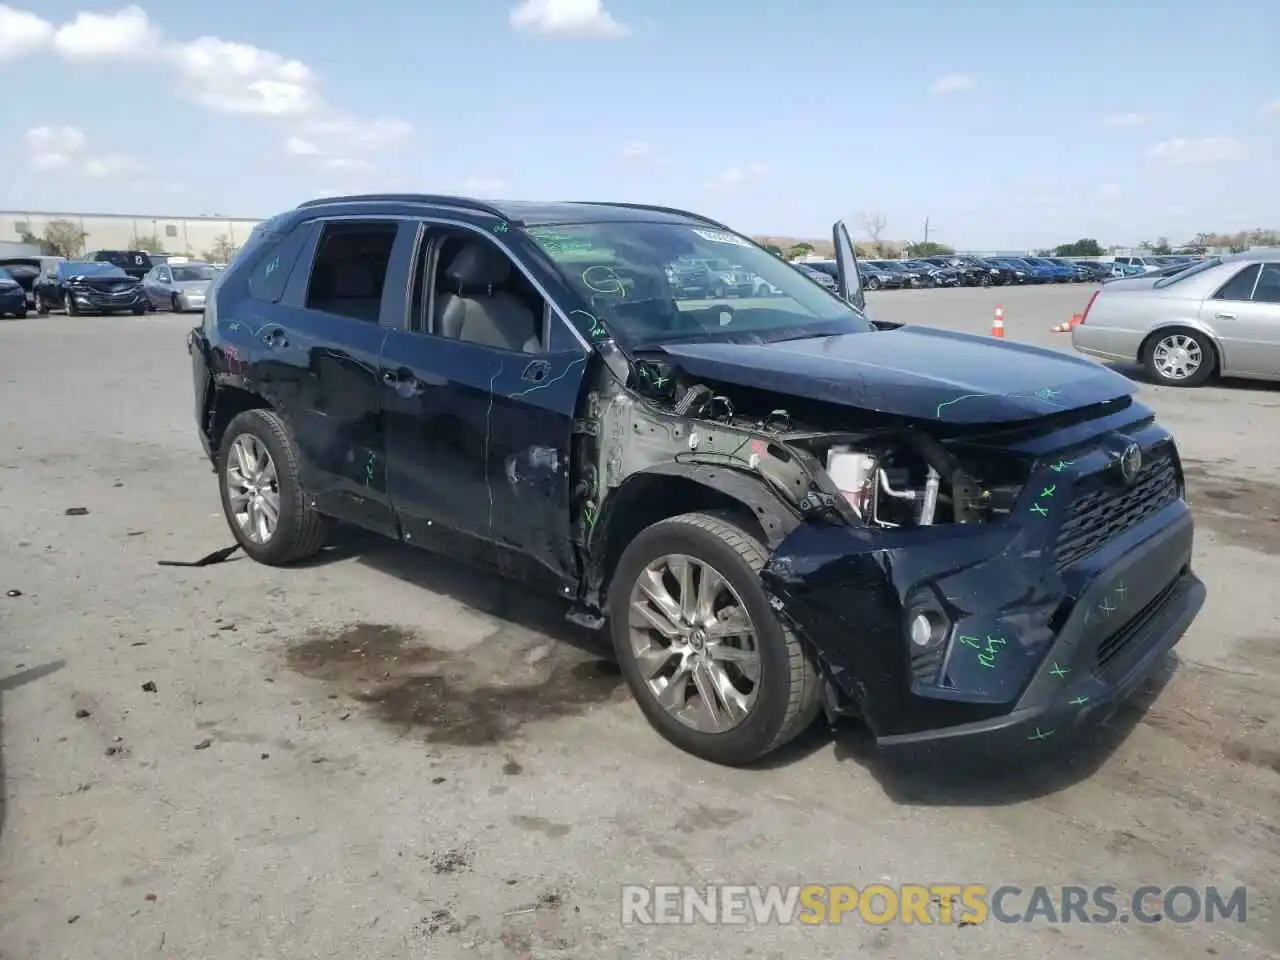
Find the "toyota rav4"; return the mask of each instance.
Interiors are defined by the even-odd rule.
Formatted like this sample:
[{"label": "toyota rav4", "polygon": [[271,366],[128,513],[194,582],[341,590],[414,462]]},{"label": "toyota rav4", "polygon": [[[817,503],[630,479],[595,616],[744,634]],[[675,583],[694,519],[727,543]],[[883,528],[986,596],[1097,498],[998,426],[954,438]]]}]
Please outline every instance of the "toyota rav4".
[{"label": "toyota rav4", "polygon": [[[1193,529],[1177,447],[1125,378],[1085,359],[1037,347],[874,319],[866,313],[853,245],[844,224],[835,224],[835,294],[726,226],[686,211],[622,203],[489,203],[443,196],[372,195],[312,201],[261,224],[212,289],[201,325],[189,334],[199,435],[218,475],[223,509],[240,546],[262,564],[286,564],[320,551],[334,519],[484,565],[564,596],[570,621],[609,633],[627,684],[650,723],[672,743],[716,763],[747,764],[785,743],[820,715],[859,714],[885,752],[969,746],[1004,757],[1059,748],[1076,732],[1110,715],[1184,633],[1205,599],[1191,565]],[[777,290],[760,299],[684,293],[669,280],[679,263],[727,259]]]}]

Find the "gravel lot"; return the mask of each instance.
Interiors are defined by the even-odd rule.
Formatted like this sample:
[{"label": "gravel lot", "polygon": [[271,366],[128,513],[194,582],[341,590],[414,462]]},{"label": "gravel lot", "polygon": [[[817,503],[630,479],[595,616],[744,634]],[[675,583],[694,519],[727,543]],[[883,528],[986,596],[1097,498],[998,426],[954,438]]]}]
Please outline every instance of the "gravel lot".
[{"label": "gravel lot", "polygon": [[[201,568],[158,566],[158,560],[192,561],[231,542],[195,432],[184,336],[196,317],[147,316],[1,323],[0,591],[0,657],[4,808],[0,848],[0,956],[36,960],[59,957],[309,958],[500,957],[890,957],[1263,957],[1280,955],[1280,739],[1280,521],[1279,388],[1241,382],[1187,391],[1140,388],[1181,442],[1199,522],[1197,562],[1211,599],[1167,670],[1086,754],[1036,772],[965,783],[893,776],[870,759],[856,724],[813,733],[764,770],[723,770],[679,753],[647,728],[594,639],[563,624],[561,606],[407,548],[347,532],[317,564],[277,571],[242,560]],[[1249,886],[1247,924],[895,926],[622,928],[620,883],[875,883],[1084,884]],[[873,293],[870,308],[883,317],[984,332],[1002,302],[1009,338],[1071,348],[1048,328],[1084,308],[1088,287]],[[405,679],[428,658],[443,672],[431,686]]]}]

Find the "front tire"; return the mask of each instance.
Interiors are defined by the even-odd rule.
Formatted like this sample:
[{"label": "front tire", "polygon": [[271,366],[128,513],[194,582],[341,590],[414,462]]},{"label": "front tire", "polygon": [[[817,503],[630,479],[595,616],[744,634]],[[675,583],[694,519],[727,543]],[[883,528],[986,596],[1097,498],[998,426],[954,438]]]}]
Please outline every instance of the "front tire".
[{"label": "front tire", "polygon": [[880,289],[881,284],[878,278],[873,277],[868,280],[866,285],[868,290],[873,291]]},{"label": "front tire", "polygon": [[1212,343],[1204,333],[1187,328],[1179,328],[1160,332],[1150,338],[1143,351],[1142,362],[1149,376],[1158,384],[1179,387],[1193,387],[1202,385],[1212,377],[1217,367],[1217,355]]},{"label": "front tire", "polygon": [[36,313],[40,316],[48,316],[50,312],[48,303],[43,294],[37,294],[35,299]]},{"label": "front tire", "polygon": [[171,298],[171,312],[175,313],[182,313],[179,297],[175,293]]},{"label": "front tire", "polygon": [[318,553],[327,540],[332,521],[309,506],[299,481],[299,454],[282,418],[272,410],[252,409],[237,415],[226,428],[219,451],[218,470],[224,514],[233,535],[247,555],[261,563],[274,566],[289,564]]},{"label": "front tire", "polygon": [[70,294],[64,294],[64,308],[67,316],[70,317],[79,315],[80,311],[74,302]]},{"label": "front tire", "polygon": [[787,743],[812,723],[821,707],[818,669],[812,653],[776,616],[758,579],[768,553],[757,537],[728,514],[688,513],[659,522],[641,532],[623,553],[614,574],[609,598],[610,632],[622,673],[647,720],[667,741],[704,760],[732,766],[748,765]]}]

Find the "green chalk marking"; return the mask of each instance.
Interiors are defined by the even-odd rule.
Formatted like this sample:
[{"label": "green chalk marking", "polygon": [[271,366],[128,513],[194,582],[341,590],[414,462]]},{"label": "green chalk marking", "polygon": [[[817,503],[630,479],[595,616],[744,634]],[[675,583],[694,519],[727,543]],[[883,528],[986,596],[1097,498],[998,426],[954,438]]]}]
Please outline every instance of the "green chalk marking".
[{"label": "green chalk marking", "polygon": [[1056,490],[1056,485],[1052,485],[1042,490],[1041,494],[1039,495],[1041,498],[1048,497],[1052,497]]},{"label": "green chalk marking", "polygon": [[960,642],[964,644],[980,650],[982,649],[981,642],[978,638],[962,635],[958,637]]},{"label": "green chalk marking", "polygon": [[1075,705],[1082,705],[1088,702],[1090,698],[1086,696],[1079,696],[1069,701],[1070,704]]},{"label": "green chalk marking", "polygon": [[1060,460],[1048,468],[1051,470],[1060,473],[1068,467],[1073,466],[1075,462],[1074,460]]},{"label": "green chalk marking", "polygon": [[1064,668],[1058,665],[1056,661],[1055,661],[1051,670],[1050,673],[1055,676],[1064,679],[1069,672],[1069,668]]},{"label": "green chalk marking", "polygon": [[1028,740],[1046,740],[1054,734],[1055,730],[1043,731],[1037,726],[1033,735],[1027,737]]},{"label": "green chalk marking", "polygon": [[1044,517],[1048,517],[1049,513],[1047,509],[1039,503],[1034,503],[1030,509],[1032,512]]}]

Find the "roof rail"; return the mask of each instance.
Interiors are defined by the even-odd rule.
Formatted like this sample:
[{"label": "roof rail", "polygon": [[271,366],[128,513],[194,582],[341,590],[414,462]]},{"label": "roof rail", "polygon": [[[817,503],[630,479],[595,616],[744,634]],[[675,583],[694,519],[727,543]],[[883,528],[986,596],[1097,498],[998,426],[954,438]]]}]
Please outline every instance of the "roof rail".
[{"label": "roof rail", "polygon": [[702,215],[681,209],[657,205],[625,202],[607,201],[577,201],[589,205],[610,206],[627,209],[641,210],[664,213],[687,217],[707,224],[728,232],[737,233],[732,228]]},{"label": "roof rail", "polygon": [[343,203],[366,202],[391,202],[448,205],[472,210],[506,220],[506,214],[493,205],[467,197],[445,195],[376,193],[327,197],[306,201],[298,205],[298,209]]}]

